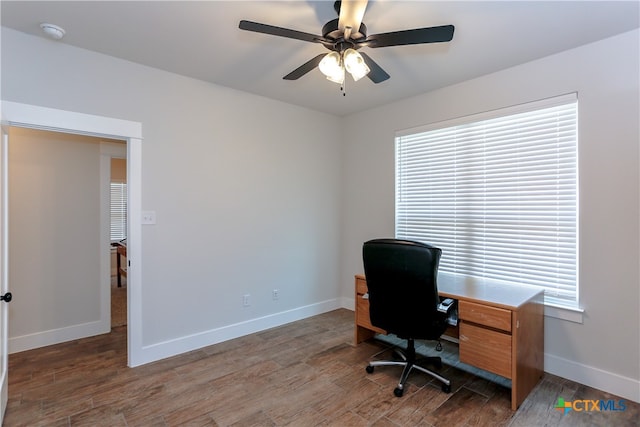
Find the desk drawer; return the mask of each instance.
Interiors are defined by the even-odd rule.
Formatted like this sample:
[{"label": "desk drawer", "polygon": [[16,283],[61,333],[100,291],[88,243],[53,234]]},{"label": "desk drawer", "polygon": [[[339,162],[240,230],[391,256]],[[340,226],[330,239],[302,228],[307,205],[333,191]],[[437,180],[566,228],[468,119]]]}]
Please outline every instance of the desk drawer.
[{"label": "desk drawer", "polygon": [[366,280],[358,277],[357,279],[356,277],[356,294],[361,295],[365,294],[368,290],[366,282]]},{"label": "desk drawer", "polygon": [[358,294],[356,303],[357,305],[357,311],[356,309],[357,316],[356,321],[357,325],[373,330],[380,333],[385,333],[383,330],[376,327],[371,324],[369,310],[369,303],[368,299],[361,298],[363,297]]},{"label": "desk drawer", "polygon": [[509,310],[479,304],[466,301],[459,301],[459,318],[466,321],[493,328],[502,330],[507,332],[511,332],[511,311]]},{"label": "desk drawer", "polygon": [[511,380],[511,368],[512,346],[511,335],[494,330],[492,330],[469,324],[462,321],[460,324],[459,347],[459,356],[461,362],[492,372],[507,378]]}]

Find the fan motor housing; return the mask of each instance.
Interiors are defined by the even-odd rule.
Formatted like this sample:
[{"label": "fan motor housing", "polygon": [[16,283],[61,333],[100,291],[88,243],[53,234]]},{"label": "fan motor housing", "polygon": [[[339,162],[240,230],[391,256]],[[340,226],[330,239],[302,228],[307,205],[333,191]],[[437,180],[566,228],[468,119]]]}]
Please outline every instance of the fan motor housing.
[{"label": "fan motor housing", "polygon": [[323,37],[333,40],[337,43],[334,44],[334,50],[342,51],[338,47],[338,45],[346,44],[344,43],[351,45],[347,47],[357,48],[354,45],[359,41],[365,39],[367,36],[367,29],[365,24],[361,23],[358,33],[360,36],[352,42],[349,40],[344,40],[344,32],[339,29],[338,25],[339,19],[335,19],[328,22],[324,25],[322,29],[322,33]]}]

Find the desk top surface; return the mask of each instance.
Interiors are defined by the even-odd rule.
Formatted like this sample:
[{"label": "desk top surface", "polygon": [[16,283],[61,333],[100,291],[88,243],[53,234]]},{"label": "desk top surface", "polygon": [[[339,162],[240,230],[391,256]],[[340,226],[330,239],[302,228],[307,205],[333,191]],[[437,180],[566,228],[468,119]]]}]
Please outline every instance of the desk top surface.
[{"label": "desk top surface", "polygon": [[[481,279],[466,278],[445,274],[438,274],[438,290],[440,295],[446,297],[480,303],[510,309],[516,309],[527,302],[533,299],[537,299],[542,302],[543,294],[543,290],[532,286],[502,284]],[[364,275],[357,276],[364,278]]]}]

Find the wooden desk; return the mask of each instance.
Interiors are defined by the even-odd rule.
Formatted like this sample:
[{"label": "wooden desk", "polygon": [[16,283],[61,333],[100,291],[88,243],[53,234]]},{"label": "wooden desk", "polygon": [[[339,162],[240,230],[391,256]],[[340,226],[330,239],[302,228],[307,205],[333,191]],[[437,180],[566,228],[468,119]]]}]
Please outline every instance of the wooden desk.
[{"label": "wooden desk", "polygon": [[[468,280],[439,275],[438,286],[440,296],[458,300],[459,331],[458,332],[460,361],[464,363],[496,374],[511,380],[511,410],[516,410],[542,377],[544,370],[543,362],[544,344],[543,291],[535,288],[500,285],[489,283],[472,283]],[[364,275],[355,275],[355,344],[371,338],[377,333],[387,333],[372,325],[369,318],[369,302],[364,295],[368,292]]]},{"label": "wooden desk", "polygon": [[[126,269],[127,261],[127,246],[118,242],[117,247],[117,251],[116,255],[117,263],[117,287],[121,287],[122,284],[121,279],[122,276],[127,277],[127,267]],[[124,257],[125,262],[123,268],[121,261],[121,256]]]}]

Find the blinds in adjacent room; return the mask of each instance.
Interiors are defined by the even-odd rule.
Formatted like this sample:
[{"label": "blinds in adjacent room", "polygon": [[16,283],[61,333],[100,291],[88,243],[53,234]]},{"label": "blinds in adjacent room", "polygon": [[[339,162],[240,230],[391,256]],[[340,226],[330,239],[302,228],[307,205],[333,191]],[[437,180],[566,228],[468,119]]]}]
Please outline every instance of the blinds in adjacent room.
[{"label": "blinds in adjacent room", "polygon": [[118,241],[127,238],[127,184],[125,183],[111,182],[110,187],[110,237],[111,241]]},{"label": "blinds in adjacent room", "polygon": [[577,254],[577,98],[574,94],[472,117],[435,127],[406,132],[396,137],[396,237],[428,242],[443,249],[440,272],[545,287],[545,304],[578,307]]}]

